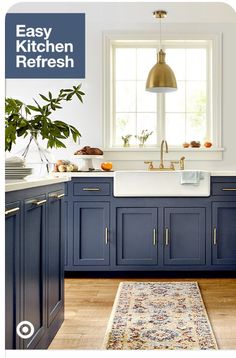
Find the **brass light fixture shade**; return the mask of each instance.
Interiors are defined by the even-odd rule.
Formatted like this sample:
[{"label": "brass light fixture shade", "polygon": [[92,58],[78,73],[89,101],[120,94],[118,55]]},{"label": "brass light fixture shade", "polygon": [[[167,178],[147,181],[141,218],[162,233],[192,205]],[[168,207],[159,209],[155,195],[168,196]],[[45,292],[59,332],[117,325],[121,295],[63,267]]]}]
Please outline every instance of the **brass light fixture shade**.
[{"label": "brass light fixture shade", "polygon": [[146,90],[152,92],[159,93],[163,93],[172,92],[177,90],[177,84],[176,79],[174,73],[170,67],[165,63],[165,52],[162,51],[164,50],[160,50],[158,55],[157,56],[157,62],[152,68],[149,73],[146,83]]},{"label": "brass light fixture shade", "polygon": [[[159,93],[163,93],[172,92],[177,90],[177,84],[175,76],[173,70],[166,64],[165,59],[165,53],[161,48],[157,57],[157,62],[152,68],[149,73],[146,83],[146,90],[150,92]],[[153,12],[153,15],[157,18],[161,19],[167,16],[167,12],[163,10],[158,10]],[[161,44],[161,27],[160,29],[160,46]]]}]

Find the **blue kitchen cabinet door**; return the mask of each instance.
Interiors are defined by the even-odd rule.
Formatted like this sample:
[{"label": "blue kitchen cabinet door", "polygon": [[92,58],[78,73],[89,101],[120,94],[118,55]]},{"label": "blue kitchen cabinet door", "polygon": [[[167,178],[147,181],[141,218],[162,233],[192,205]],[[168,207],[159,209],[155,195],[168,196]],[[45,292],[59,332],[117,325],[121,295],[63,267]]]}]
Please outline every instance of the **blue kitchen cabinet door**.
[{"label": "blue kitchen cabinet door", "polygon": [[212,264],[236,264],[236,202],[213,202],[212,219],[212,233],[213,255]]},{"label": "blue kitchen cabinet door", "polygon": [[5,220],[5,349],[20,349],[20,342],[19,337],[16,333],[16,328],[20,320],[20,284],[19,280],[20,268],[20,211],[21,207],[20,202],[6,203]]},{"label": "blue kitchen cabinet door", "polygon": [[105,202],[87,202],[73,201],[73,244],[74,249],[73,256],[73,263],[75,266],[80,265],[90,265],[94,266],[105,265],[109,265],[109,248],[110,244],[109,219],[109,203]]},{"label": "blue kitchen cabinet door", "polygon": [[58,191],[49,193],[48,203],[47,218],[47,238],[46,242],[47,250],[47,325],[50,326],[57,316],[63,307],[64,303],[64,220],[63,222],[64,215],[63,208],[64,204],[64,200],[59,196],[64,194],[62,191]]},{"label": "blue kitchen cabinet door", "polygon": [[46,229],[45,225],[46,213],[46,195],[39,195],[41,196],[34,197],[24,200],[23,241],[22,239],[23,249],[23,266],[22,270],[23,282],[23,304],[24,320],[31,322],[34,327],[34,333],[32,337],[24,340],[24,348],[31,349],[35,348],[46,331],[46,250],[45,241]]},{"label": "blue kitchen cabinet door", "polygon": [[68,198],[67,198],[63,200],[63,225],[64,245],[64,269],[67,270],[67,269],[70,265],[70,244],[74,244],[73,243],[71,239],[72,235],[72,231],[71,227],[73,227],[73,224],[72,219],[70,213],[70,206]]},{"label": "blue kitchen cabinet door", "polygon": [[156,208],[117,208],[117,230],[116,234],[117,238],[117,265],[156,265],[158,260],[157,259],[158,255],[157,248],[157,227],[158,221]]},{"label": "blue kitchen cabinet door", "polygon": [[205,218],[206,217],[205,208],[164,208],[164,213],[164,265],[204,265],[206,261],[205,254],[206,227]]}]

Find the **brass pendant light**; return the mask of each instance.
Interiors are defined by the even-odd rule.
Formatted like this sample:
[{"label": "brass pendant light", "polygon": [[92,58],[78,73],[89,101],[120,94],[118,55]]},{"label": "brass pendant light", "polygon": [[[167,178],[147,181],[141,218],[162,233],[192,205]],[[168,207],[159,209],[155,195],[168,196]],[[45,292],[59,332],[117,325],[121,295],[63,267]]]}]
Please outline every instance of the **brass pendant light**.
[{"label": "brass pendant light", "polygon": [[172,92],[177,90],[177,86],[176,79],[174,73],[170,67],[165,63],[165,58],[166,54],[161,48],[161,19],[167,17],[167,12],[163,10],[158,10],[153,12],[153,17],[160,19],[160,50],[157,56],[157,62],[152,68],[149,73],[146,83],[146,90],[151,92],[158,93],[163,93]]}]

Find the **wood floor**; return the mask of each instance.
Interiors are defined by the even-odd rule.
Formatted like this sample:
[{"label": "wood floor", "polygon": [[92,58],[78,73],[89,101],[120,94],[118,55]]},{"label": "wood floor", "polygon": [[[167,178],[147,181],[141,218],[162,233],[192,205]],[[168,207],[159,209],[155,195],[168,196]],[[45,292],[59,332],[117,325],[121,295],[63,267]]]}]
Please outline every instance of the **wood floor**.
[{"label": "wood floor", "polygon": [[197,281],[199,285],[202,295],[216,338],[219,349],[236,349],[236,278],[181,278],[177,279],[163,278],[101,278],[67,278],[65,281],[65,320],[58,333],[48,349],[100,349],[105,332],[118,286],[121,281],[164,281],[168,282],[175,281]]}]

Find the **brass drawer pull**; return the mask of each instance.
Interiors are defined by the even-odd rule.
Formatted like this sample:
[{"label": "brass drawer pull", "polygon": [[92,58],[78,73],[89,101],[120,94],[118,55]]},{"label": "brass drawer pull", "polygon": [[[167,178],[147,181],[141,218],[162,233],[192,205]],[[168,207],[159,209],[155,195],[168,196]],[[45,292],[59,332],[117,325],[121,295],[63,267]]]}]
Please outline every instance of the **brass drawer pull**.
[{"label": "brass drawer pull", "polygon": [[66,195],[63,193],[61,194],[56,194],[49,196],[52,198],[57,199],[61,199]]},{"label": "brass drawer pull", "polygon": [[5,215],[8,215],[12,213],[17,213],[20,209],[20,207],[16,207],[5,211]]},{"label": "brass drawer pull", "polygon": [[38,206],[46,203],[48,201],[45,199],[37,201],[34,202],[34,204]]},{"label": "brass drawer pull", "polygon": [[169,244],[169,230],[167,227],[165,230],[165,245],[168,246]]},{"label": "brass drawer pull", "polygon": [[83,191],[100,191],[100,188],[83,188]]},{"label": "brass drawer pull", "polygon": [[216,245],[217,243],[217,230],[215,226],[213,229],[213,244]]},{"label": "brass drawer pull", "polygon": [[157,231],[154,227],[153,232],[153,246],[156,246],[157,242]]},{"label": "brass drawer pull", "polygon": [[105,244],[107,245],[109,240],[108,239],[108,229],[106,226],[105,231]]},{"label": "brass drawer pull", "polygon": [[236,191],[236,188],[222,188],[222,191]]}]

